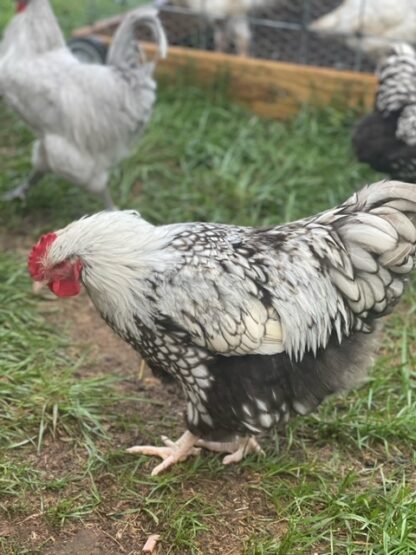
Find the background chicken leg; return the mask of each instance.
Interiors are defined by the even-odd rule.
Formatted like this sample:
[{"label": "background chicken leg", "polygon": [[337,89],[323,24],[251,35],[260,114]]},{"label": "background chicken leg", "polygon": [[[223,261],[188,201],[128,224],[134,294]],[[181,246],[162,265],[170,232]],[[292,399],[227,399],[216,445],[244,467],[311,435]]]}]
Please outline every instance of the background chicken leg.
[{"label": "background chicken leg", "polygon": [[28,176],[25,181],[18,186],[9,191],[2,196],[2,201],[10,201],[16,199],[25,200],[28,190],[42,179],[45,173],[39,170],[32,170]]}]

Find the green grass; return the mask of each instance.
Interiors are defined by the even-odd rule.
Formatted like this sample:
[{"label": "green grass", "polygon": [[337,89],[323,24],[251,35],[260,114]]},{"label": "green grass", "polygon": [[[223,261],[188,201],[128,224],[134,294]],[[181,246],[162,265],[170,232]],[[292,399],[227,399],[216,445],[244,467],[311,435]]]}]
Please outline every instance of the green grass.
[{"label": "green grass", "polygon": [[[164,87],[145,139],[139,143],[132,158],[115,171],[112,192],[119,207],[136,207],[147,218],[159,223],[187,220],[212,220],[251,225],[261,225],[288,220],[307,215],[339,202],[364,183],[381,177],[356,164],[350,149],[350,137],[353,114],[344,116],[333,107],[319,114],[305,109],[295,120],[287,125],[276,121],[266,121],[246,113],[226,100],[220,87],[218,92],[202,93],[192,88],[184,89],[178,85]],[[81,215],[86,211],[101,209],[102,204],[82,191],[51,178],[32,191],[29,207],[5,206],[10,227],[21,225],[21,217],[30,214],[53,227]],[[8,158],[6,149],[0,186],[6,188],[17,184],[30,167],[29,148],[31,137],[8,111],[3,117],[5,122],[0,134],[0,140],[15,153]],[[9,136],[9,127],[13,125],[18,134]],[[57,202],[58,191],[64,197],[64,202]]]},{"label": "green grass", "polygon": [[[0,450],[9,452],[12,462],[17,451],[28,444],[31,452],[40,453],[44,447],[45,437],[55,439],[63,435],[81,440],[83,447],[92,445],[95,440],[106,437],[101,416],[103,412],[113,406],[117,399],[114,390],[114,378],[110,376],[96,376],[79,381],[76,377],[78,369],[88,361],[84,353],[76,360],[67,354],[68,340],[59,335],[52,327],[47,325],[38,310],[38,301],[30,296],[24,258],[11,254],[0,254],[0,339],[1,347],[0,370]],[[12,465],[9,471],[6,464],[0,487],[0,494],[20,495],[37,482],[32,478],[37,474],[25,460],[23,465]],[[90,455],[95,454],[91,448]]]},{"label": "green grass", "polygon": [[[155,461],[125,455],[122,448],[136,441],[157,441],[158,432],[179,435],[182,425],[175,394],[162,396],[162,389],[139,391],[136,369],[103,367],[91,344],[84,344],[69,325],[82,304],[49,303],[33,299],[25,269],[24,252],[40,232],[62,226],[83,213],[101,209],[101,202],[51,176],[31,192],[26,205],[0,205],[3,237],[7,251],[0,257],[0,449],[0,507],[12,531],[4,536],[0,523],[0,547],[6,555],[41,553],[52,547],[59,554],[59,543],[87,525],[101,535],[107,554],[139,551],[149,533],[161,533],[162,553],[236,553],[246,555],[348,554],[361,555],[409,555],[416,552],[415,432],[416,290],[411,286],[395,314],[386,321],[381,354],[364,388],[328,402],[310,418],[293,420],[286,433],[263,440],[266,458],[250,457],[237,467],[224,468],[219,457],[211,454],[189,461],[154,479],[147,475]],[[331,106],[321,112],[306,108],[289,124],[262,120],[229,103],[219,89],[208,93],[181,86],[179,82],[162,88],[150,129],[130,159],[115,171],[111,191],[118,206],[138,208],[144,216],[157,223],[196,219],[262,225],[305,216],[339,202],[363,184],[381,177],[355,162],[350,145],[351,128],[357,115]],[[0,192],[18,183],[29,169],[31,135],[9,111],[0,106]],[[111,358],[111,348],[100,342],[100,348]],[[26,528],[37,532],[37,540],[25,533]]]}]

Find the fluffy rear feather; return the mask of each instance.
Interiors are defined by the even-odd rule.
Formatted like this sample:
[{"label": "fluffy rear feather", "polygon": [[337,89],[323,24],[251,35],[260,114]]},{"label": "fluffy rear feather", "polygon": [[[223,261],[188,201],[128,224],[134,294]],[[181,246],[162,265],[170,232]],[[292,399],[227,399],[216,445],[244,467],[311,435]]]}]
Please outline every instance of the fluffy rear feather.
[{"label": "fluffy rear feather", "polygon": [[331,269],[331,276],[352,311],[358,329],[367,328],[372,318],[381,316],[390,310],[403,292],[403,278],[413,269],[416,239],[415,219],[416,215],[416,185],[397,182],[380,182],[365,188],[355,195],[330,215],[321,216],[318,221],[334,218],[334,227],[341,239],[353,265],[352,271],[344,266],[337,264]]}]

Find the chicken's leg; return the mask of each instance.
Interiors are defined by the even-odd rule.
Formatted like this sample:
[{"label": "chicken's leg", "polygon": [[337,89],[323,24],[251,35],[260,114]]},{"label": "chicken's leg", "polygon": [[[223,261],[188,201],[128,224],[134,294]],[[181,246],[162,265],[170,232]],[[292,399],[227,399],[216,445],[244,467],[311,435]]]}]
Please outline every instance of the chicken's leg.
[{"label": "chicken's leg", "polygon": [[151,473],[152,476],[156,475],[178,462],[184,461],[190,456],[194,456],[199,454],[202,448],[216,452],[227,453],[231,453],[223,458],[223,463],[226,465],[239,462],[247,455],[251,453],[258,453],[264,455],[263,451],[255,438],[251,436],[241,437],[229,442],[219,442],[203,440],[194,435],[187,430],[175,443],[163,435],[162,440],[166,447],[147,446],[136,446],[126,449],[128,453],[148,455],[149,456],[158,456],[163,459],[163,462],[154,468]]},{"label": "chicken's leg", "polygon": [[226,52],[227,48],[228,38],[227,40],[226,25],[223,20],[216,20],[214,26],[214,38],[215,50],[221,52]]},{"label": "chicken's leg", "polygon": [[185,460],[190,456],[199,454],[202,449],[194,447],[199,438],[190,432],[186,431],[175,443],[162,435],[162,440],[166,447],[159,447],[147,445],[145,446],[136,446],[126,449],[128,453],[148,455],[151,456],[158,456],[163,459],[163,462],[158,465],[152,470],[151,475],[153,476],[157,475],[164,470],[177,463]]},{"label": "chicken's leg", "polygon": [[244,15],[240,17],[236,17],[230,18],[228,25],[229,30],[229,34],[234,37],[236,52],[239,56],[248,57],[249,55],[251,39],[251,33],[248,21]]},{"label": "chicken's leg", "polygon": [[25,181],[15,188],[9,191],[2,196],[2,201],[10,201],[16,199],[25,200],[28,190],[33,186],[38,183],[40,179],[44,176],[44,172],[37,170],[33,170],[29,175]]},{"label": "chicken's leg", "polygon": [[106,209],[110,211],[116,210],[118,209],[116,205],[114,204],[110,194],[107,188],[105,188],[102,192],[102,196]]}]

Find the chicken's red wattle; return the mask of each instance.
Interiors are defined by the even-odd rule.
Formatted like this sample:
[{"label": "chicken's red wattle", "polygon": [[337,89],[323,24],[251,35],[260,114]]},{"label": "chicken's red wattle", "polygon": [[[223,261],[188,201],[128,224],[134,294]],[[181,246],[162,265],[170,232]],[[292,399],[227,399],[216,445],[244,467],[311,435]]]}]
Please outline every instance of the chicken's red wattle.
[{"label": "chicken's red wattle", "polygon": [[80,276],[82,267],[82,264],[79,260],[71,264],[71,275],[65,278],[52,281],[48,284],[49,289],[58,297],[69,297],[79,295],[81,288]]}]

